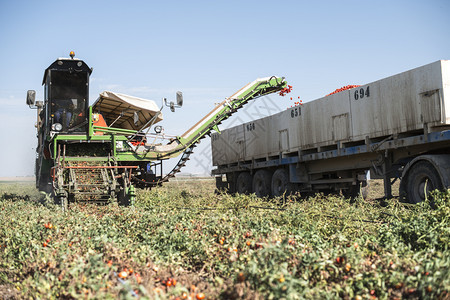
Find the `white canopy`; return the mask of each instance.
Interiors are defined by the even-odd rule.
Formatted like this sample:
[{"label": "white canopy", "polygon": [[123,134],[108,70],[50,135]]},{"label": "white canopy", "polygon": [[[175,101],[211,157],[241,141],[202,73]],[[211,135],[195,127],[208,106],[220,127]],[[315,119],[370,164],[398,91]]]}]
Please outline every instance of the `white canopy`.
[{"label": "white canopy", "polygon": [[[103,116],[108,126],[119,128],[135,130],[143,129],[151,125],[147,123],[159,112],[152,125],[164,119],[157,104],[153,101],[109,91],[105,91],[101,93],[99,97],[93,105],[93,112],[101,113]],[[139,118],[137,123],[135,125],[135,120],[134,113],[136,112]]]}]

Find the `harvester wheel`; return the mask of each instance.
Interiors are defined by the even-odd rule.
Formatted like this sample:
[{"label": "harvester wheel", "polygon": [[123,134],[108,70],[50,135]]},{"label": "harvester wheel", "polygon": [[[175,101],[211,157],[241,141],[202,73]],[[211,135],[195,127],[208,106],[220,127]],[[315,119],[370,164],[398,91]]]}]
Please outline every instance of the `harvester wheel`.
[{"label": "harvester wheel", "polygon": [[37,186],[40,192],[41,191],[42,191],[48,194],[51,194],[53,190],[53,188],[50,176],[51,175],[47,174],[44,173],[40,175],[39,181],[39,183],[37,178],[36,180]]},{"label": "harvester wheel", "polygon": [[126,172],[121,174],[121,179],[122,177],[120,189],[117,195],[118,204],[122,206],[130,206],[134,200],[135,196],[134,186],[130,184],[129,180],[127,179],[128,177],[128,172],[127,174]]},{"label": "harvester wheel", "polygon": [[68,198],[66,193],[62,194],[59,194],[54,196],[54,203],[57,205],[61,206],[62,210],[63,211],[67,211],[68,207]]},{"label": "harvester wheel", "polygon": [[258,197],[263,197],[270,196],[271,192],[271,183],[272,175],[269,171],[261,169],[256,172],[253,178],[253,191],[256,195]]},{"label": "harvester wheel", "polygon": [[66,196],[62,197],[61,198],[61,205],[62,211],[67,211],[68,209],[68,197]]},{"label": "harvester wheel", "polygon": [[250,194],[252,191],[252,175],[248,172],[243,172],[239,174],[236,181],[236,192],[240,194]]},{"label": "harvester wheel", "polygon": [[129,206],[131,201],[130,202],[130,198],[127,192],[126,193],[126,189],[121,189],[118,194],[118,204],[122,206]]},{"label": "harvester wheel", "polygon": [[39,184],[39,191],[42,191],[46,193],[47,194],[51,194],[53,189],[52,184],[51,186],[51,182],[45,181],[41,181]]}]

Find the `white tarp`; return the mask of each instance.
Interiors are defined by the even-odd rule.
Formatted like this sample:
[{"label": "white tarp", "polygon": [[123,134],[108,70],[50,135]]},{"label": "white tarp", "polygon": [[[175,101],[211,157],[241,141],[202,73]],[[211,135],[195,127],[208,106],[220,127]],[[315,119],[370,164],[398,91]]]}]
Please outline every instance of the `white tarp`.
[{"label": "white tarp", "polygon": [[[135,130],[139,130],[159,112],[159,115],[155,118],[156,119],[145,127],[147,127],[164,119],[160,109],[154,101],[108,91],[103,91],[93,105],[93,112],[102,114],[108,126],[119,128]],[[135,111],[138,115],[138,121],[135,125]]]}]

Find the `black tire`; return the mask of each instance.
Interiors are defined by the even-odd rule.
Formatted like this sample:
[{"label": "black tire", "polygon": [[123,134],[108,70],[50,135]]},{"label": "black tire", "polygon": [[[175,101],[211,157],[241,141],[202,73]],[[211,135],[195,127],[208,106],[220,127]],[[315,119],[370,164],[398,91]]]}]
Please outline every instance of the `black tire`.
[{"label": "black tire", "polygon": [[227,181],[223,182],[222,180],[222,176],[216,176],[215,178],[216,184],[216,188],[215,193],[218,194],[229,191],[228,187],[228,183]]},{"label": "black tire", "polygon": [[53,189],[53,187],[51,183],[50,176],[47,174],[42,174],[40,180],[39,184],[38,182],[38,187],[39,191],[42,191],[48,194],[52,193]]},{"label": "black tire", "polygon": [[293,192],[292,185],[289,180],[289,174],[287,170],[283,168],[280,168],[275,171],[272,177],[271,184],[271,193],[273,197],[279,197],[285,195],[285,196],[289,195]]},{"label": "black tire", "polygon": [[424,201],[428,193],[436,189],[443,190],[443,184],[439,175],[435,168],[431,163],[424,161],[420,161],[411,166],[406,179],[406,185],[405,190],[406,194],[406,198],[409,203],[415,204]]},{"label": "black tire", "polygon": [[363,199],[366,200],[368,198],[369,192],[369,183],[367,183],[367,185],[362,187],[361,190],[361,194]]},{"label": "black tire", "polygon": [[367,182],[366,185],[360,186],[361,184],[361,182],[359,182],[355,185],[353,185],[347,189],[342,192],[345,198],[350,198],[352,201],[361,195],[364,200],[367,199],[369,191],[369,187]]},{"label": "black tire", "polygon": [[66,211],[68,210],[69,202],[69,201],[67,196],[63,197],[61,197],[61,205],[62,211]]},{"label": "black tire", "polygon": [[68,210],[69,200],[67,194],[62,194],[64,195],[55,195],[54,198],[54,204],[60,206],[61,206],[62,211],[66,211]]},{"label": "black tire", "polygon": [[252,193],[252,175],[248,172],[243,172],[239,174],[236,181],[236,192],[242,194],[248,194]]},{"label": "black tire", "polygon": [[124,206],[126,207],[131,205],[130,197],[129,197],[128,193],[124,192],[126,191],[122,189],[123,190],[120,190],[117,196],[118,198],[118,203],[120,206]]},{"label": "black tire", "polygon": [[253,185],[252,183],[253,191],[257,197],[263,197],[270,196],[271,194],[271,186],[272,176],[271,172],[270,172],[266,170],[259,170],[254,174],[253,179]]},{"label": "black tire", "polygon": [[228,193],[233,194],[237,192],[236,183],[236,173],[228,173],[226,174],[226,178],[228,185]]}]

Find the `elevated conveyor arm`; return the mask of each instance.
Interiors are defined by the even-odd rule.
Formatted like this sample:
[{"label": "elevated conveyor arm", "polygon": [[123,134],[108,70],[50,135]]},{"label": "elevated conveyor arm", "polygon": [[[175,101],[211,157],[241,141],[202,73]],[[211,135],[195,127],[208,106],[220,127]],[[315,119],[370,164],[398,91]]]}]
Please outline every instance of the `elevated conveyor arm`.
[{"label": "elevated conveyor arm", "polygon": [[182,152],[195,144],[202,138],[213,130],[218,130],[218,125],[251,100],[266,95],[277,92],[285,88],[287,84],[283,77],[272,76],[258,79],[248,84],[218,105],[197,123],[183,134],[165,145],[151,146],[145,156],[149,158],[165,159],[177,156]]}]

